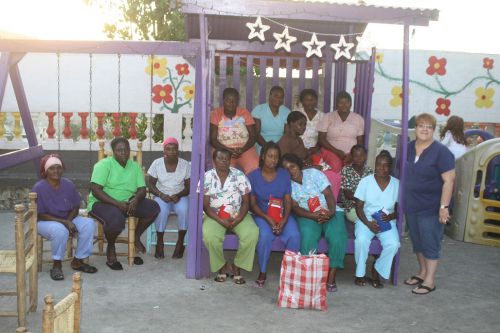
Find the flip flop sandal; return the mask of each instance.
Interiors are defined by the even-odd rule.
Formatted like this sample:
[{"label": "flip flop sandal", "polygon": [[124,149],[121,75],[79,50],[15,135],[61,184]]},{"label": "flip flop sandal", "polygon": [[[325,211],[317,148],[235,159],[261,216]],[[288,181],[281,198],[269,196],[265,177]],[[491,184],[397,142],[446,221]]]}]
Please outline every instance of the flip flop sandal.
[{"label": "flip flop sandal", "polygon": [[379,279],[370,279],[370,282],[373,287],[377,289],[382,289],[384,286]]},{"label": "flip flop sandal", "polygon": [[[424,285],[421,285],[419,286],[413,290],[412,291],[413,294],[420,295],[426,295],[436,290],[436,286],[435,286],[432,288],[429,287]],[[427,290],[427,292],[423,293],[416,292],[417,289],[422,289]]]},{"label": "flip flop sandal", "polygon": [[233,278],[234,283],[238,285],[241,285],[246,283],[245,278],[244,280],[243,276],[239,275],[235,275]]},{"label": "flip flop sandal", "polygon": [[366,278],[364,277],[355,277],[354,283],[358,286],[360,286],[361,287],[366,285]]},{"label": "flip flop sandal", "polygon": [[[412,286],[414,286],[422,284],[424,281],[423,279],[417,276],[412,276],[412,277],[404,281],[404,284]],[[408,282],[412,280],[418,281],[416,282]]]},{"label": "flip flop sandal", "polygon": [[80,271],[86,273],[93,274],[97,272],[98,270],[96,267],[89,265],[85,263],[81,263],[79,267],[72,267],[73,270]]},{"label": "flip flop sandal", "polygon": [[61,269],[59,268],[54,268],[50,269],[50,276],[53,280],[57,281],[62,280],[64,280],[64,275]]},{"label": "flip flop sandal", "polygon": [[215,282],[217,282],[221,283],[226,281],[228,277],[229,276],[225,273],[219,273],[214,279]]},{"label": "flip flop sandal", "polygon": [[263,288],[265,284],[266,280],[256,280],[255,283],[255,287],[261,289],[259,288]]},{"label": "flip flop sandal", "polygon": [[106,261],[106,265],[111,269],[114,270],[123,270],[123,267],[119,261],[116,261],[111,263],[107,262]]},{"label": "flip flop sandal", "polygon": [[140,257],[134,257],[134,261],[133,259],[134,265],[143,265],[144,263],[143,259]]},{"label": "flip flop sandal", "polygon": [[330,292],[336,292],[337,290],[337,288],[336,283],[327,283],[326,286],[327,291]]}]

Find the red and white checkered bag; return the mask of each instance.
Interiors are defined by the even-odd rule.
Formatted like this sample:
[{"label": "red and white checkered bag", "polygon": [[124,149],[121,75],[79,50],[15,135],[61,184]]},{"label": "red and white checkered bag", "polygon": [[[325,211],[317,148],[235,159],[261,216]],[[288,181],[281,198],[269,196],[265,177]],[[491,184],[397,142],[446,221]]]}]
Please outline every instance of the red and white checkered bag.
[{"label": "red and white checkered bag", "polygon": [[327,310],[326,284],[329,270],[329,260],[327,256],[323,254],[315,255],[303,255],[289,251],[285,251],[282,262],[280,277],[279,295],[278,302],[279,307],[316,309],[324,311]]}]

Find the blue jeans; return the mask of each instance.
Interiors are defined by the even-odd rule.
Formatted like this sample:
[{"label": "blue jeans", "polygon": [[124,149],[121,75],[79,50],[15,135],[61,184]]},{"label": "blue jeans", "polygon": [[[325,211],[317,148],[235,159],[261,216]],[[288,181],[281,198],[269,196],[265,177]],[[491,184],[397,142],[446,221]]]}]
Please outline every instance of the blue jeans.
[{"label": "blue jeans", "polygon": [[170,202],[168,203],[157,197],[154,198],[154,201],[156,201],[160,207],[160,212],[154,221],[155,225],[155,230],[158,232],[163,232],[165,231],[169,215],[174,210],[177,216],[178,226],[178,230],[187,230],[188,214],[188,207],[189,201],[187,196],[183,196],[177,203]]}]

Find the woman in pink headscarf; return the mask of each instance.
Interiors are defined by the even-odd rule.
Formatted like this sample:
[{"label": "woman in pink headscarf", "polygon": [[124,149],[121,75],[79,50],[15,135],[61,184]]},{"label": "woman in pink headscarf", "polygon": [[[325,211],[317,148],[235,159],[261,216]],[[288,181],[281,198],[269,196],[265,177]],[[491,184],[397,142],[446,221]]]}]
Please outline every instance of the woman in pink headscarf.
[{"label": "woman in pink headscarf", "polygon": [[174,211],[177,215],[178,227],[178,238],[172,258],[182,258],[184,251],[184,239],[187,231],[188,211],[188,197],[190,185],[190,163],[179,157],[179,145],[177,139],[170,137],[163,141],[163,147],[164,157],[154,160],[148,171],[148,187],[150,192],[155,196],[155,200],[159,205],[161,210],[154,222],[157,234],[157,241],[155,255],[156,258],[160,259],[164,258],[164,247],[163,238],[170,212]]}]

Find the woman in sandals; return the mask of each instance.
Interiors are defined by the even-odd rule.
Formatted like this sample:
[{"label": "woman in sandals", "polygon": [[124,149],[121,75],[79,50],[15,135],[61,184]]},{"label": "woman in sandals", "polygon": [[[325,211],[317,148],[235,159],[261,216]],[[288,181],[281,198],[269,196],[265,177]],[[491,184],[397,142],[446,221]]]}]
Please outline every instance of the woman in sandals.
[{"label": "woman in sandals", "polygon": [[296,217],[301,235],[301,253],[306,254],[317,250],[319,240],[323,234],[328,244],[328,252],[330,267],[327,283],[327,291],[332,292],[337,291],[337,286],[335,280],[337,269],[344,267],[344,260],[347,242],[347,232],[345,226],[344,215],[344,211],[336,211],[336,200],[332,192],[331,186],[326,176],[320,171],[313,168],[303,169],[302,160],[294,154],[285,154],[282,158],[282,166],[289,171],[292,181],[292,208],[293,212]]},{"label": "woman in sandals", "polygon": [[300,248],[300,234],[297,223],[291,214],[292,205],[291,194],[291,182],[289,173],[284,169],[278,167],[280,156],[280,150],[279,145],[271,141],[264,144],[261,152],[259,162],[259,168],[255,170],[248,175],[252,188],[250,199],[250,204],[253,214],[255,222],[259,228],[259,239],[257,245],[257,252],[260,270],[259,276],[256,281],[256,287],[261,288],[265,285],[267,266],[271,252],[272,244],[275,238],[279,237],[284,244],[287,250],[298,252]]},{"label": "woman in sandals", "polygon": [[[205,214],[202,227],[203,241],[209,253],[211,272],[218,272],[215,281],[220,282],[226,281],[228,274],[232,272],[235,284],[244,284],[245,281],[240,272],[241,268],[248,271],[252,271],[256,245],[258,240],[259,229],[248,212],[250,201],[251,186],[246,177],[240,170],[230,167],[231,154],[228,150],[216,148],[213,153],[213,160],[214,168],[206,172],[204,178],[204,200],[203,205]],[[224,258],[223,245],[225,234],[229,231],[233,232],[239,237],[239,246],[233,265],[227,264]]]},{"label": "woman in sandals", "polygon": [[[355,223],[355,259],[356,263],[355,284],[363,287],[367,281],[365,277],[366,263],[372,238],[375,236],[381,241],[382,251],[372,267],[371,272],[371,279],[367,280],[376,288],[384,288],[379,278],[389,279],[393,259],[400,247],[399,234],[396,226],[397,204],[399,189],[399,181],[390,175],[393,164],[393,159],[388,151],[382,150],[376,158],[374,175],[369,175],[361,179],[354,194],[356,202],[356,211],[358,218]],[[375,219],[377,211],[381,213],[378,223]]]},{"label": "woman in sandals", "polygon": [[49,273],[53,280],[63,280],[64,276],[61,264],[66,252],[66,248],[69,235],[77,235],[78,240],[75,255],[70,266],[75,270],[87,273],[97,273],[97,268],[82,261],[91,255],[93,246],[93,238],[96,226],[93,220],[89,218],[78,216],[81,198],[74,185],[69,179],[63,177],[64,164],[59,156],[55,154],[42,157],[40,173],[42,179],[35,184],[32,191],[37,193],[38,222],[37,226],[39,234],[50,241],[53,261],[53,266]]}]

